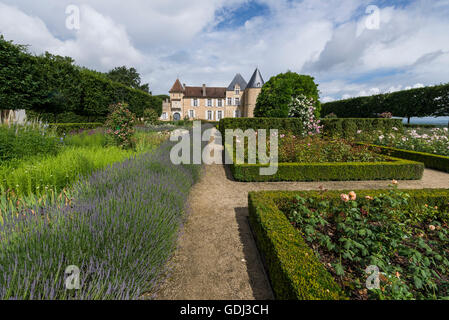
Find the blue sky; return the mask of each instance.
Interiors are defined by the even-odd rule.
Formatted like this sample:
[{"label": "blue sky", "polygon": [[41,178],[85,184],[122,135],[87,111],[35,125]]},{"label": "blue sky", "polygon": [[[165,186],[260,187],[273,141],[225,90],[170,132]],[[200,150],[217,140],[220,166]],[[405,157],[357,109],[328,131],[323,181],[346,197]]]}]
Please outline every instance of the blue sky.
[{"label": "blue sky", "polygon": [[[56,54],[72,56],[78,64],[105,72],[116,66],[124,65],[136,67],[155,94],[167,93],[178,75],[183,83],[194,85],[227,86],[236,73],[240,73],[248,80],[257,65],[266,79],[288,70],[314,76],[319,85],[323,101],[449,82],[449,0],[374,1],[354,0],[128,0],[126,7],[121,0],[0,0],[0,32],[8,39],[23,44],[29,44],[31,52],[40,53],[48,51]],[[80,10],[80,30],[69,30],[66,26],[66,9],[69,4],[75,4]],[[373,17],[366,13],[370,4],[378,7],[379,28],[373,28]]]}]

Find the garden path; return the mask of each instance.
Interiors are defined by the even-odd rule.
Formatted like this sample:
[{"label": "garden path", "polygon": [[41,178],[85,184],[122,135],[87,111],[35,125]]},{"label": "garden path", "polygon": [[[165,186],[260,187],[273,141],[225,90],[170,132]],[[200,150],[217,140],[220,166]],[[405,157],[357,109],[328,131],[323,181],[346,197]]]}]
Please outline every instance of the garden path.
[{"label": "garden path", "polygon": [[[180,237],[178,249],[172,260],[172,272],[157,293],[156,299],[165,300],[230,300],[273,299],[273,295],[262,265],[248,222],[248,192],[267,190],[318,190],[320,186],[330,190],[386,189],[390,181],[325,182],[316,182],[242,183],[233,181],[228,167],[221,165],[205,166],[202,179],[191,191],[189,205],[191,213],[184,228],[184,234]],[[422,181],[400,181],[400,187],[406,189],[437,188],[449,188],[449,174],[426,169]]]}]

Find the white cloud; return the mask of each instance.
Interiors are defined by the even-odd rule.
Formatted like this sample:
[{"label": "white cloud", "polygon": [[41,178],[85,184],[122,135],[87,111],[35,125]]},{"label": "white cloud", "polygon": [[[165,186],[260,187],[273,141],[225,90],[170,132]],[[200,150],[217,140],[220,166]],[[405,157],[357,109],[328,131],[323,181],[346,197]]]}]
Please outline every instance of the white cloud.
[{"label": "white cloud", "polygon": [[[278,73],[289,70],[310,74],[318,80],[323,100],[399,90],[417,84],[425,85],[446,82],[449,65],[449,33],[443,30],[449,30],[449,3],[444,0],[427,1],[415,0],[403,7],[384,7],[380,11],[381,22],[379,31],[363,29],[365,7],[373,2],[366,0],[308,0],[298,1],[276,0],[257,0],[269,8],[269,15],[251,17],[240,26],[217,30],[216,25],[233,15],[238,16],[242,5],[249,0],[128,0],[125,5],[119,0],[45,0],[39,1],[17,0],[0,0],[0,32],[19,43],[29,44],[34,52],[50,51],[57,54],[73,56],[78,64],[104,71],[119,65],[135,66],[142,74],[145,82],[149,82],[154,93],[166,93],[178,75],[187,84],[227,85],[236,73],[242,73],[247,80],[256,66],[260,68],[266,80]],[[76,33],[65,28],[65,7],[72,3],[81,5],[81,29]]]}]

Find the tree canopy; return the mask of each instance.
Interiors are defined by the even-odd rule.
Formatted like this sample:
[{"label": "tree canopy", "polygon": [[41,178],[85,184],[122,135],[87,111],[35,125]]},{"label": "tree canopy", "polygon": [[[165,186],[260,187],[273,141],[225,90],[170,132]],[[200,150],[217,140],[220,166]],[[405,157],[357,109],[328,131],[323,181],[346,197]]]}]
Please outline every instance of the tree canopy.
[{"label": "tree canopy", "polygon": [[110,80],[121,83],[127,86],[150,93],[149,84],[141,84],[141,77],[135,68],[132,67],[128,69],[125,65],[120,67],[117,67],[107,73],[107,76]]},{"label": "tree canopy", "polygon": [[314,100],[316,109],[316,116],[319,116],[320,108],[318,85],[314,81],[313,77],[306,75],[302,75],[289,71],[271,78],[262,88],[260,95],[258,96],[257,103],[254,113],[255,117],[266,117],[287,118],[289,115],[290,104],[293,99],[303,95]]}]

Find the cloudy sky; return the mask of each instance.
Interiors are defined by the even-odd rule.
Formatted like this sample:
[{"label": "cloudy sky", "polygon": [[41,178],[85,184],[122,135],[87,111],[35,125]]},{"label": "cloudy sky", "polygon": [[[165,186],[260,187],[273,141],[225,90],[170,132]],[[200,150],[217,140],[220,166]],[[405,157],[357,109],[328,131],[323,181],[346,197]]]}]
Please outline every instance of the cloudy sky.
[{"label": "cloudy sky", "polygon": [[[77,64],[105,72],[116,66],[126,65],[137,68],[145,82],[149,82],[154,94],[167,93],[177,76],[187,85],[227,86],[236,73],[240,73],[248,80],[257,65],[266,79],[279,73],[289,70],[314,76],[319,84],[323,101],[449,82],[449,0],[374,1],[354,0],[181,0],[91,0],[87,1],[67,0],[0,0],[0,33],[17,43],[30,45],[30,51],[37,53],[49,52],[73,57]],[[80,11],[79,29],[67,28],[67,19],[73,27],[72,11],[66,11],[69,5],[76,5]],[[373,10],[372,4],[380,10]]]}]

